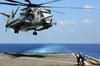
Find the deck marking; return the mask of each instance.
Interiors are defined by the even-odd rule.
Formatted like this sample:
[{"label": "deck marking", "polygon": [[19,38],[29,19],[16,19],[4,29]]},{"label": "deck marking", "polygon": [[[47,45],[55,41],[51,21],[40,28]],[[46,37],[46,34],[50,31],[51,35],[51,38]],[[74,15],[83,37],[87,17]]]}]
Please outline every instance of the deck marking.
[{"label": "deck marking", "polygon": [[[85,60],[84,62],[85,64],[89,65],[91,64],[88,64]],[[74,53],[71,54],[75,57],[76,57]]]}]

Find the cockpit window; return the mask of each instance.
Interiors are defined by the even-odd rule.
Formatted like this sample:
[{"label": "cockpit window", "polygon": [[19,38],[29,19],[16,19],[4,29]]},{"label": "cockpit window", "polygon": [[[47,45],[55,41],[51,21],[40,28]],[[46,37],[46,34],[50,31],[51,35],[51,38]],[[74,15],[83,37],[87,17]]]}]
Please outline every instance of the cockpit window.
[{"label": "cockpit window", "polygon": [[42,13],[41,12],[40,17],[44,17]]},{"label": "cockpit window", "polygon": [[49,13],[47,11],[44,13]]},{"label": "cockpit window", "polygon": [[41,13],[49,13],[46,11],[41,11]]},{"label": "cockpit window", "polygon": [[40,13],[49,13],[50,15],[51,11],[49,10],[45,11],[40,11]]},{"label": "cockpit window", "polygon": [[44,11],[40,11],[40,13],[44,13]]},{"label": "cockpit window", "polygon": [[33,14],[32,16],[33,20],[35,18],[35,14]]},{"label": "cockpit window", "polygon": [[48,9],[48,13],[51,14],[51,11],[49,10]]},{"label": "cockpit window", "polygon": [[37,12],[37,15],[39,15],[39,12]]}]

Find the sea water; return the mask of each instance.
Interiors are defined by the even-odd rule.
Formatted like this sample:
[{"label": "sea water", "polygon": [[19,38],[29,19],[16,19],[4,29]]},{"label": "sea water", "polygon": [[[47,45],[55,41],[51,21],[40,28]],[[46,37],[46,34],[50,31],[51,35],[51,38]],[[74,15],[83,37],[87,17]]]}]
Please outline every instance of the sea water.
[{"label": "sea water", "polygon": [[82,52],[84,55],[88,55],[94,57],[98,59],[100,59],[100,44],[52,44],[54,43],[50,44],[51,43],[47,44],[0,44],[0,52],[11,53],[74,53],[72,52],[77,53]]}]

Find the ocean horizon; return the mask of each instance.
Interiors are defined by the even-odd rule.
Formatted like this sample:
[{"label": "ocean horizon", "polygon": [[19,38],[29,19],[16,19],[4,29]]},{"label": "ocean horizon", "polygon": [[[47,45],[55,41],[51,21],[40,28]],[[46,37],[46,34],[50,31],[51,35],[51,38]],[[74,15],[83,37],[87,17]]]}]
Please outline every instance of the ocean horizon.
[{"label": "ocean horizon", "polygon": [[98,59],[100,59],[100,44],[99,43],[95,43],[93,44],[94,43],[89,44],[91,43],[87,44],[89,43],[83,43],[85,44],[81,43],[76,44],[78,43],[0,43],[0,52],[7,53],[77,53],[82,52],[84,55],[88,55]]}]

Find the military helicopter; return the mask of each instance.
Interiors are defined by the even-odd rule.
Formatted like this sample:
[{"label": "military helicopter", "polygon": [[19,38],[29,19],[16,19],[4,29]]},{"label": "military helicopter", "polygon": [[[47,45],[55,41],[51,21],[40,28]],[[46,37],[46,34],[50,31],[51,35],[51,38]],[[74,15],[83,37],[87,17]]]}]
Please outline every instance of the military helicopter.
[{"label": "military helicopter", "polygon": [[[60,7],[48,6],[44,6],[44,4],[47,4],[59,1],[62,1],[60,0],[54,0],[49,2],[38,4],[34,4],[30,2],[32,1],[28,0],[23,0],[26,2],[28,2],[28,4],[13,0],[4,0],[10,2],[8,3],[0,2],[0,4],[10,5],[14,6],[28,6],[26,8],[20,9],[24,12],[21,12],[19,17],[16,19],[14,19],[14,18],[16,14],[19,9],[19,7],[17,9],[14,14],[13,10],[10,14],[7,14],[0,12],[0,14],[4,15],[8,17],[7,21],[6,28],[10,28],[14,29],[14,33],[17,33],[18,35],[19,31],[23,31],[28,32],[26,31],[34,30],[33,35],[37,35],[37,31],[39,31],[47,29],[51,27],[53,27],[51,26],[58,24],[56,22],[54,23],[53,24],[52,19],[51,10],[47,9],[44,8],[70,8],[79,9],[83,9],[85,8],[73,7]],[[90,9],[92,8],[87,8]]]}]

